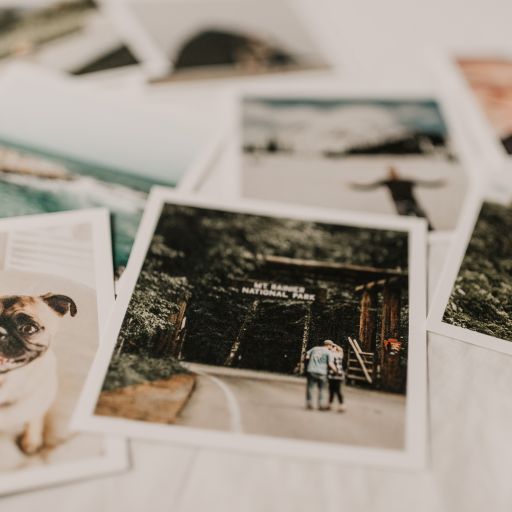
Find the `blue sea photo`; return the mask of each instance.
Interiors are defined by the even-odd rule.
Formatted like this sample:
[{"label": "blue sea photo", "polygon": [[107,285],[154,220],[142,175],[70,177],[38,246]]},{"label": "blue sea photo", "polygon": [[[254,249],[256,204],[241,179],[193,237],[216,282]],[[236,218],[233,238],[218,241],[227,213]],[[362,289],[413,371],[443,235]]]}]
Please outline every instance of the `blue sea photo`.
[{"label": "blue sea photo", "polygon": [[175,186],[172,182],[160,182],[123,171],[100,166],[92,163],[76,160],[4,140],[0,140],[0,217],[5,217],[53,212],[85,208],[102,207],[109,208],[111,215],[115,270],[120,271],[126,265],[148,193],[152,185],[157,184]]}]

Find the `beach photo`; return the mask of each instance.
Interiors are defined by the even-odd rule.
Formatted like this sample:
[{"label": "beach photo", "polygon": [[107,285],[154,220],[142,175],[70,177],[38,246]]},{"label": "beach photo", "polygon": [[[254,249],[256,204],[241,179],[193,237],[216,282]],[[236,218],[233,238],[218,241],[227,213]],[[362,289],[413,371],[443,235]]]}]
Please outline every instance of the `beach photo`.
[{"label": "beach photo", "polygon": [[497,181],[487,189],[483,198],[474,198],[472,212],[468,214],[448,256],[448,261],[429,314],[429,327],[432,331],[498,351],[512,354],[512,321],[510,297],[509,291],[512,286],[512,279],[510,275],[510,260],[512,253],[512,245],[504,234],[508,232],[512,224],[512,186],[508,179],[504,181]]},{"label": "beach photo", "polygon": [[124,32],[128,44],[147,66],[153,79],[171,81],[242,77],[310,70],[327,69],[329,65],[307,23],[308,19],[302,12],[297,2],[285,0],[222,0],[208,1],[200,0],[186,1],[182,0],[168,1],[159,0],[118,2],[110,0],[103,2],[108,6],[114,20],[118,19],[120,25],[130,19],[130,31],[124,23]]},{"label": "beach photo", "polygon": [[450,231],[455,228],[468,186],[468,179],[440,104],[432,98],[368,96],[266,94],[241,94],[237,101],[236,128],[239,135],[234,149],[239,162],[238,178],[242,195],[246,197],[375,213],[394,214],[425,218],[430,231]]},{"label": "beach photo", "polygon": [[124,469],[126,462],[122,444],[97,435],[77,434],[70,429],[70,419],[99,343],[99,322],[104,321],[113,302],[112,266],[109,262],[109,240],[108,217],[106,210],[89,210],[84,212],[58,214],[0,221],[0,452],[0,494]]},{"label": "beach photo", "polygon": [[[151,438],[186,439],[195,444],[208,443],[324,457],[344,458],[347,446],[352,461],[363,464],[389,464],[415,463],[422,448],[423,361],[424,335],[417,320],[423,314],[424,282],[411,258],[416,258],[424,238],[424,223],[413,220],[386,226],[358,217],[328,221],[302,220],[300,212],[285,209],[267,216],[264,208],[241,210],[198,206],[169,197],[169,192],[153,193],[149,208],[154,214],[152,233],[141,233],[126,275],[126,293],[133,284],[133,290],[117,304],[116,324],[109,327],[109,347],[103,349],[90,375],[74,424],[89,428]],[[416,415],[413,420],[409,397],[416,396]],[[142,237],[148,252],[142,251]]]},{"label": "beach photo", "polygon": [[[4,114],[0,120],[0,217],[53,212],[80,208],[105,207],[111,210],[116,274],[120,274],[126,265],[148,193],[153,184],[182,187],[195,171],[201,171],[213,152],[215,144],[210,127],[205,122],[201,128],[194,127],[192,117],[177,126],[189,110],[176,107],[171,116],[156,106],[142,106],[136,109],[128,109],[129,101],[112,101],[111,96],[91,93],[82,89],[71,80],[52,74],[43,73],[32,67],[20,66],[7,71],[0,80],[0,105]],[[52,120],[52,129],[48,130],[48,119]],[[67,104],[68,108],[61,108],[62,102]]]},{"label": "beach photo", "polygon": [[155,181],[142,177],[132,176],[117,170],[49,153],[9,142],[5,142],[0,139],[0,217],[9,217],[32,214],[56,212],[83,208],[108,207],[111,213],[114,249],[114,259],[116,271],[120,272],[126,266],[132,245],[148,193]]},{"label": "beach photo", "polygon": [[97,3],[92,0],[19,0],[15,1],[1,1],[0,6],[0,59],[13,58],[25,58],[45,66],[78,75],[120,68],[137,64],[138,60],[118,36],[111,22],[99,9]]}]

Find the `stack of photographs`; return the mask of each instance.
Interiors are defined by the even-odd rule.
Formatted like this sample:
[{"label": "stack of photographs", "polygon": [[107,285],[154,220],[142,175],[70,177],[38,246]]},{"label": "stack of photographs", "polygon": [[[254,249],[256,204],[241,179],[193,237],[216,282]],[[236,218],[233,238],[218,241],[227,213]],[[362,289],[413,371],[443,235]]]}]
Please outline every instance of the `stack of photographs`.
[{"label": "stack of photographs", "polygon": [[[422,469],[428,466],[427,331],[512,355],[510,244],[504,236],[512,225],[512,183],[506,169],[512,149],[512,60],[501,53],[456,52],[439,60],[443,89],[371,88],[339,79],[335,56],[326,51],[328,34],[320,34],[297,1],[214,0],[28,1],[2,4],[0,13],[0,421],[0,495],[126,470],[128,465],[126,437],[346,463],[364,467]],[[128,70],[124,89],[109,90],[99,76],[119,69]],[[428,262],[447,253],[442,277],[427,275]],[[280,77],[307,77],[308,83],[281,82]],[[188,97],[182,91],[193,84],[202,84]],[[213,193],[204,186],[206,177],[217,184]],[[131,77],[143,78],[133,91]]]}]

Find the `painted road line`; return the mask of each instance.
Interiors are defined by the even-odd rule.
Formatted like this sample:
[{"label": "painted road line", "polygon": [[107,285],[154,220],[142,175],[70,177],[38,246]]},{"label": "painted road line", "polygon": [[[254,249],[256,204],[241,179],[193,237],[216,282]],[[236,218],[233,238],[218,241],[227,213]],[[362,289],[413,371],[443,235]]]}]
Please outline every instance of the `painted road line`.
[{"label": "painted road line", "polygon": [[221,389],[226,399],[230,417],[230,430],[235,433],[243,433],[240,407],[234,394],[226,383],[216,377],[203,372],[195,371],[200,375],[209,379]]}]

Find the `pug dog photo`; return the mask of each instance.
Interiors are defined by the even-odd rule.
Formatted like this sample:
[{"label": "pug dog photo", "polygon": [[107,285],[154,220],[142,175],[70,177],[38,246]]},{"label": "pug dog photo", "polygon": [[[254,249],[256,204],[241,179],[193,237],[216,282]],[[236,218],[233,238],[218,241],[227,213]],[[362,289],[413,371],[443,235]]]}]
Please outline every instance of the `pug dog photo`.
[{"label": "pug dog photo", "polygon": [[11,431],[16,434],[19,448],[26,455],[34,454],[45,448],[45,426],[47,413],[55,400],[58,388],[57,360],[52,348],[52,342],[59,329],[61,320],[68,314],[74,318],[78,312],[75,301],[67,295],[47,293],[39,296],[11,295],[0,297],[0,423],[2,430]]}]

